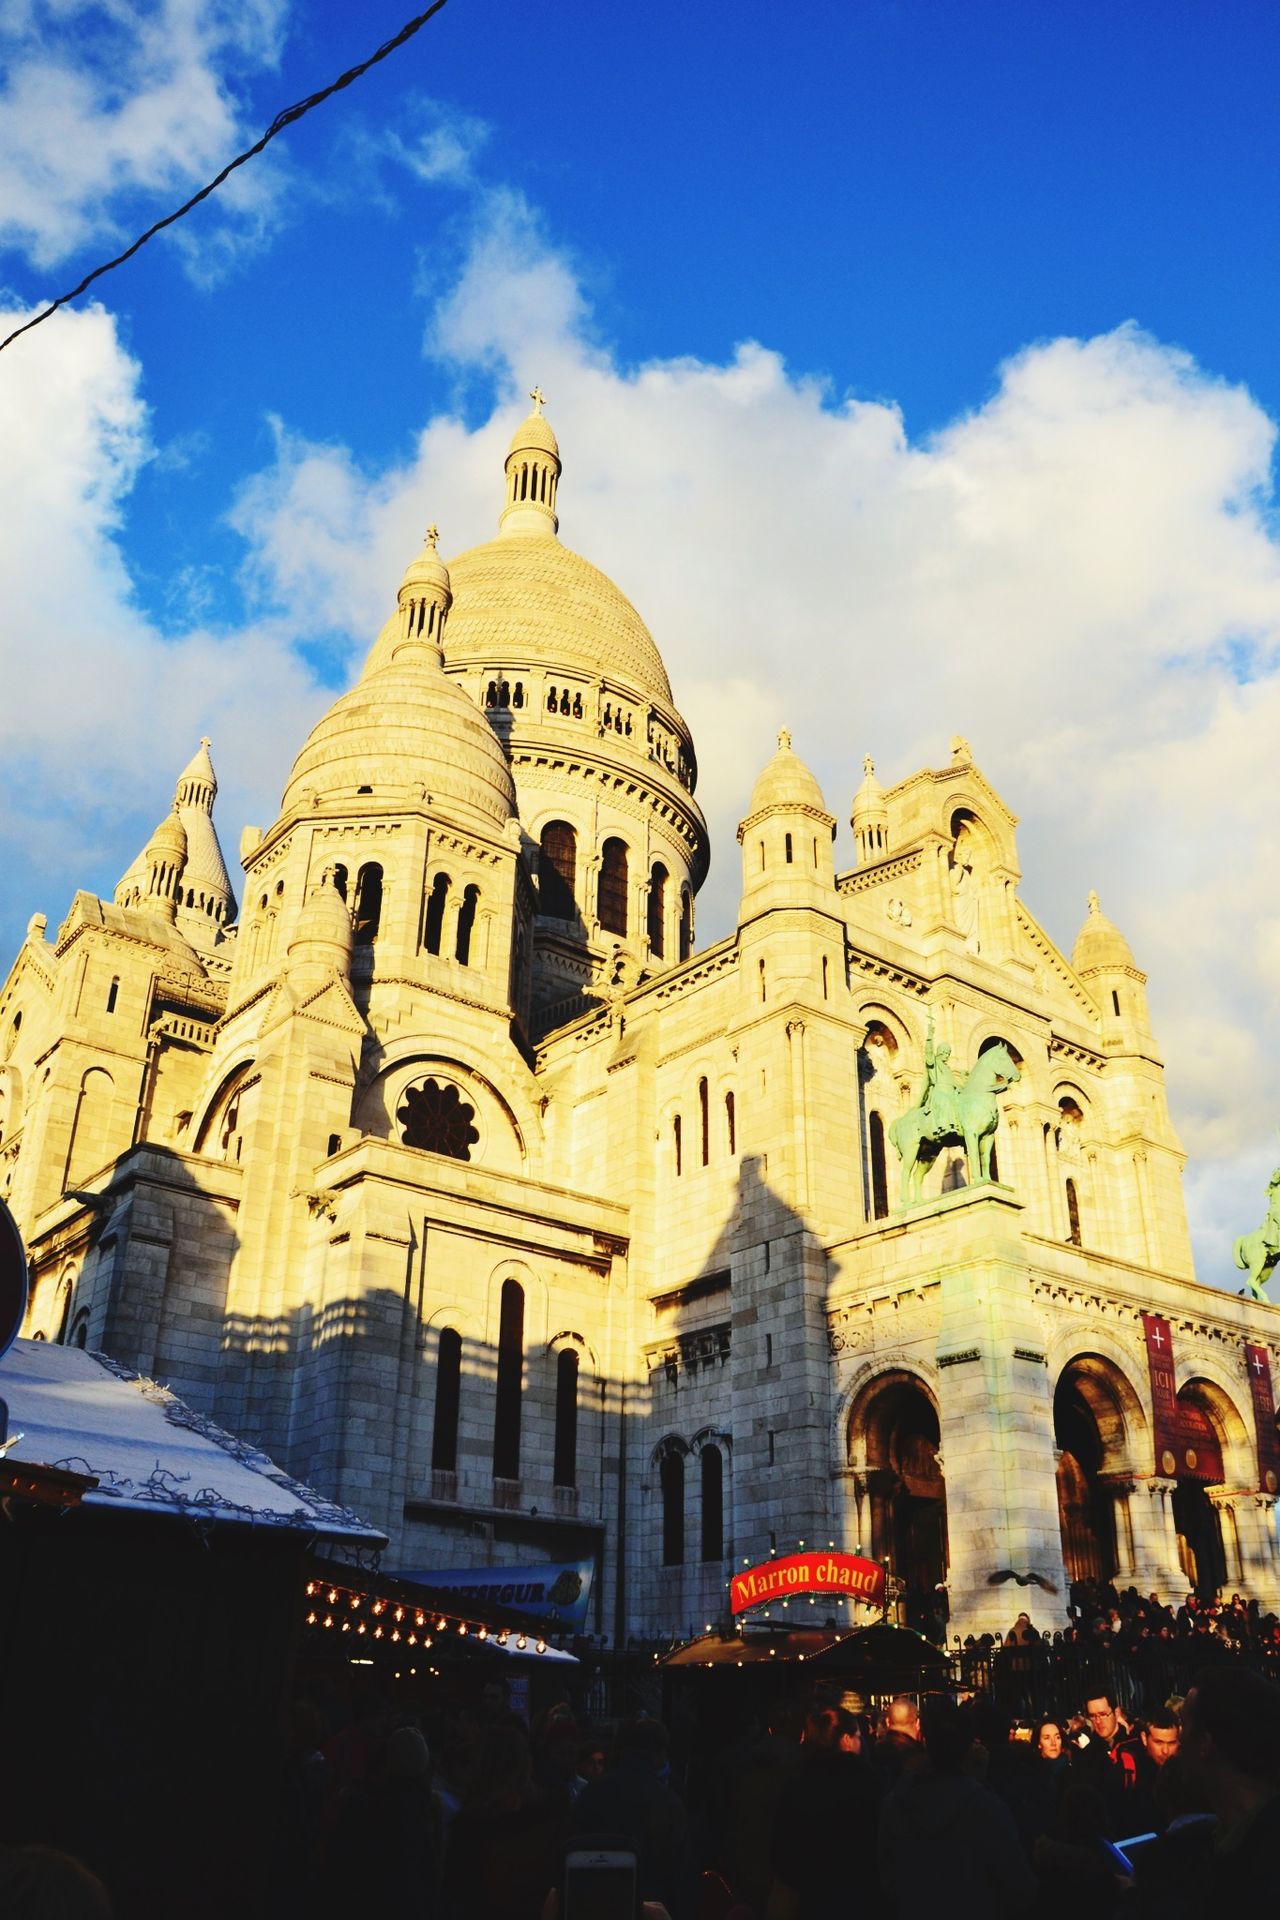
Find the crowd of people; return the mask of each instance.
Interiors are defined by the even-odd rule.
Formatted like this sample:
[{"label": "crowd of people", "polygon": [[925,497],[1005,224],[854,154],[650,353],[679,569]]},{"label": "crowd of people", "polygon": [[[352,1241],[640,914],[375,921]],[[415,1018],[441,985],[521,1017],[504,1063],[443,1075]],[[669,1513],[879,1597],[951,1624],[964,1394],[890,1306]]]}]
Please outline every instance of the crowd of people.
[{"label": "crowd of people", "polygon": [[971,1637],[956,1650],[956,1677],[974,1689],[993,1692],[999,1705],[1010,1712],[1035,1713],[1061,1699],[1077,1697],[1088,1676],[1102,1670],[1127,1711],[1139,1712],[1187,1689],[1193,1672],[1219,1661],[1239,1660],[1280,1680],[1280,1617],[1237,1595],[1208,1601],[1189,1591],[1177,1605],[1163,1602],[1158,1595],[1101,1582],[1077,1581],[1070,1589],[1069,1625],[1061,1631],[1040,1633],[1024,1611],[1001,1643],[993,1635]]},{"label": "crowd of people", "polygon": [[[1270,1894],[1280,1869],[1280,1686],[1254,1660],[1271,1628],[1247,1607],[1176,1608],[1101,1587],[1075,1597],[1077,1634],[1109,1654],[1154,1629],[1207,1653],[1182,1694],[1134,1699],[1111,1682],[1116,1658],[1099,1659],[1079,1687],[1063,1688],[1036,1652],[1047,1645],[1024,1612],[1005,1638],[1000,1658],[1031,1661],[1015,1682],[1039,1707],[955,1688],[883,1699],[874,1712],[828,1680],[801,1696],[799,1669],[771,1700],[730,1683],[715,1695],[687,1686],[673,1697],[673,1731],[643,1712],[601,1730],[563,1697],[525,1721],[502,1680],[488,1677],[476,1696],[409,1712],[369,1679],[327,1699],[295,1702],[285,1730],[275,1807],[262,1809],[273,1836],[265,1912],[321,1920],[382,1911],[402,1920],[583,1920],[561,1906],[568,1855],[586,1849],[634,1857],[636,1901],[627,1915],[592,1906],[586,1920],[838,1920],[868,1907],[892,1920],[958,1915],[1182,1920]],[[0,1907],[6,1914],[107,1920],[109,1893],[64,1857],[20,1848],[0,1857]]]}]

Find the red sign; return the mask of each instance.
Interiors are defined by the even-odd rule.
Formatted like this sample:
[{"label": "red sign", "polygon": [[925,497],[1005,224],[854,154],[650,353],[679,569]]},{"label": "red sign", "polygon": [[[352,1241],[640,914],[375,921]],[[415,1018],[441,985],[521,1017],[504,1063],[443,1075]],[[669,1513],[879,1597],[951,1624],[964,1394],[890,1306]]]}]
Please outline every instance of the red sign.
[{"label": "red sign", "polygon": [[1245,1343],[1244,1349],[1255,1416],[1260,1485],[1273,1494],[1280,1490],[1280,1432],[1277,1427],[1270,1362],[1266,1347]]},{"label": "red sign", "polygon": [[840,1594],[878,1607],[885,1604],[885,1569],[878,1563],[853,1555],[828,1551],[806,1553],[770,1560],[733,1576],[731,1583],[731,1610],[735,1615],[747,1609],[805,1594]]},{"label": "red sign", "polygon": [[1141,1316],[1147,1350],[1153,1406],[1153,1432],[1156,1473],[1174,1478],[1180,1467],[1179,1443],[1181,1438],[1175,1381],[1171,1331],[1169,1323],[1163,1316],[1144,1312]]},{"label": "red sign", "polygon": [[16,1222],[4,1201],[0,1198],[0,1355],[8,1351],[19,1332],[28,1304],[28,1272],[24,1246]]}]

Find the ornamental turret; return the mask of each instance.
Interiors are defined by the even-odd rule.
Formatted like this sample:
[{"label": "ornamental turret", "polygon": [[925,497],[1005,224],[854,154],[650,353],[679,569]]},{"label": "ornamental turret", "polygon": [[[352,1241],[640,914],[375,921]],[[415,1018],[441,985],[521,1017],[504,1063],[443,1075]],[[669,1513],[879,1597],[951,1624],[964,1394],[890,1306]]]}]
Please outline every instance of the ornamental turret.
[{"label": "ornamental turret", "polygon": [[874,760],[868,753],[864,758],[864,778],[853,800],[851,819],[859,867],[867,867],[886,857],[889,851],[888,811],[884,789],[876,777]]},{"label": "ornamental turret", "polygon": [[526,534],[554,536],[558,531],[556,499],[561,467],[557,439],[541,409],[545,397],[536,385],[531,394],[534,409],[512,436],[505,465],[507,486],[506,503],[500,519],[500,533],[510,535]]}]

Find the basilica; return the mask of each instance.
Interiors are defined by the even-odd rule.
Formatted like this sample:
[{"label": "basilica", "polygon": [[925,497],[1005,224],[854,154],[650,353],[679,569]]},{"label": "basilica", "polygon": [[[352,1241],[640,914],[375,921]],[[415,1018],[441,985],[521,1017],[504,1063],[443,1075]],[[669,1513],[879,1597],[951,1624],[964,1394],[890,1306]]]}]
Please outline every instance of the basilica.
[{"label": "basilica", "polygon": [[[731,1572],[809,1541],[885,1562],[901,1607],[947,1612],[952,1633],[1004,1629],[1022,1605],[1042,1628],[1064,1624],[1072,1579],[1103,1575],[1169,1596],[1224,1588],[1280,1608],[1275,1397],[1280,1315],[1196,1281],[1181,1186],[1182,1162],[1140,969],[1123,935],[1092,896],[1071,955],[1059,951],[1022,899],[1014,817],[958,737],[928,766],[885,788],[868,757],[852,801],[851,843],[785,731],[744,802],[736,927],[700,946],[694,904],[711,859],[694,747],[653,636],[618,587],[559,540],[560,450],[537,395],[508,452],[496,538],[444,564],[431,528],[358,677],[301,743],[273,823],[244,830],[234,886],[213,823],[218,781],[204,740],[111,901],[79,891],[54,933],[38,912],[0,993],[0,1186],[25,1234],[34,1282],[26,1334],[89,1348],[153,1379],[390,1535],[387,1567],[423,1571],[579,1566],[590,1586],[589,1628],[616,1643],[701,1630],[724,1615]],[[964,1117],[982,1096],[981,1152],[967,1150]]]}]

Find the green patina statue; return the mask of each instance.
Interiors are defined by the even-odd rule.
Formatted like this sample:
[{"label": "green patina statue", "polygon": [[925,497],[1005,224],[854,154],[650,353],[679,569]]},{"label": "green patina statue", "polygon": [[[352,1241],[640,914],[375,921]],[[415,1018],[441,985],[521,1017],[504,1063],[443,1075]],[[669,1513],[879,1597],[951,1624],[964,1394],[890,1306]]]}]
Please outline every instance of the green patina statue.
[{"label": "green patina statue", "polygon": [[958,1075],[951,1065],[949,1045],[935,1045],[933,1024],[930,1018],[924,1053],[925,1082],[918,1104],[893,1122],[888,1132],[902,1164],[901,1205],[905,1207],[919,1202],[924,1176],[944,1145],[963,1145],[965,1149],[968,1185],[990,1181],[992,1146],[999,1119],[996,1096],[1021,1079],[1019,1068],[1003,1041],[982,1052],[968,1075]]},{"label": "green patina statue", "polygon": [[1248,1285],[1257,1300],[1271,1304],[1264,1288],[1280,1257],[1280,1167],[1271,1176],[1268,1188],[1267,1212],[1262,1225],[1253,1232],[1239,1237],[1234,1245],[1234,1259],[1237,1267],[1246,1270]]}]

